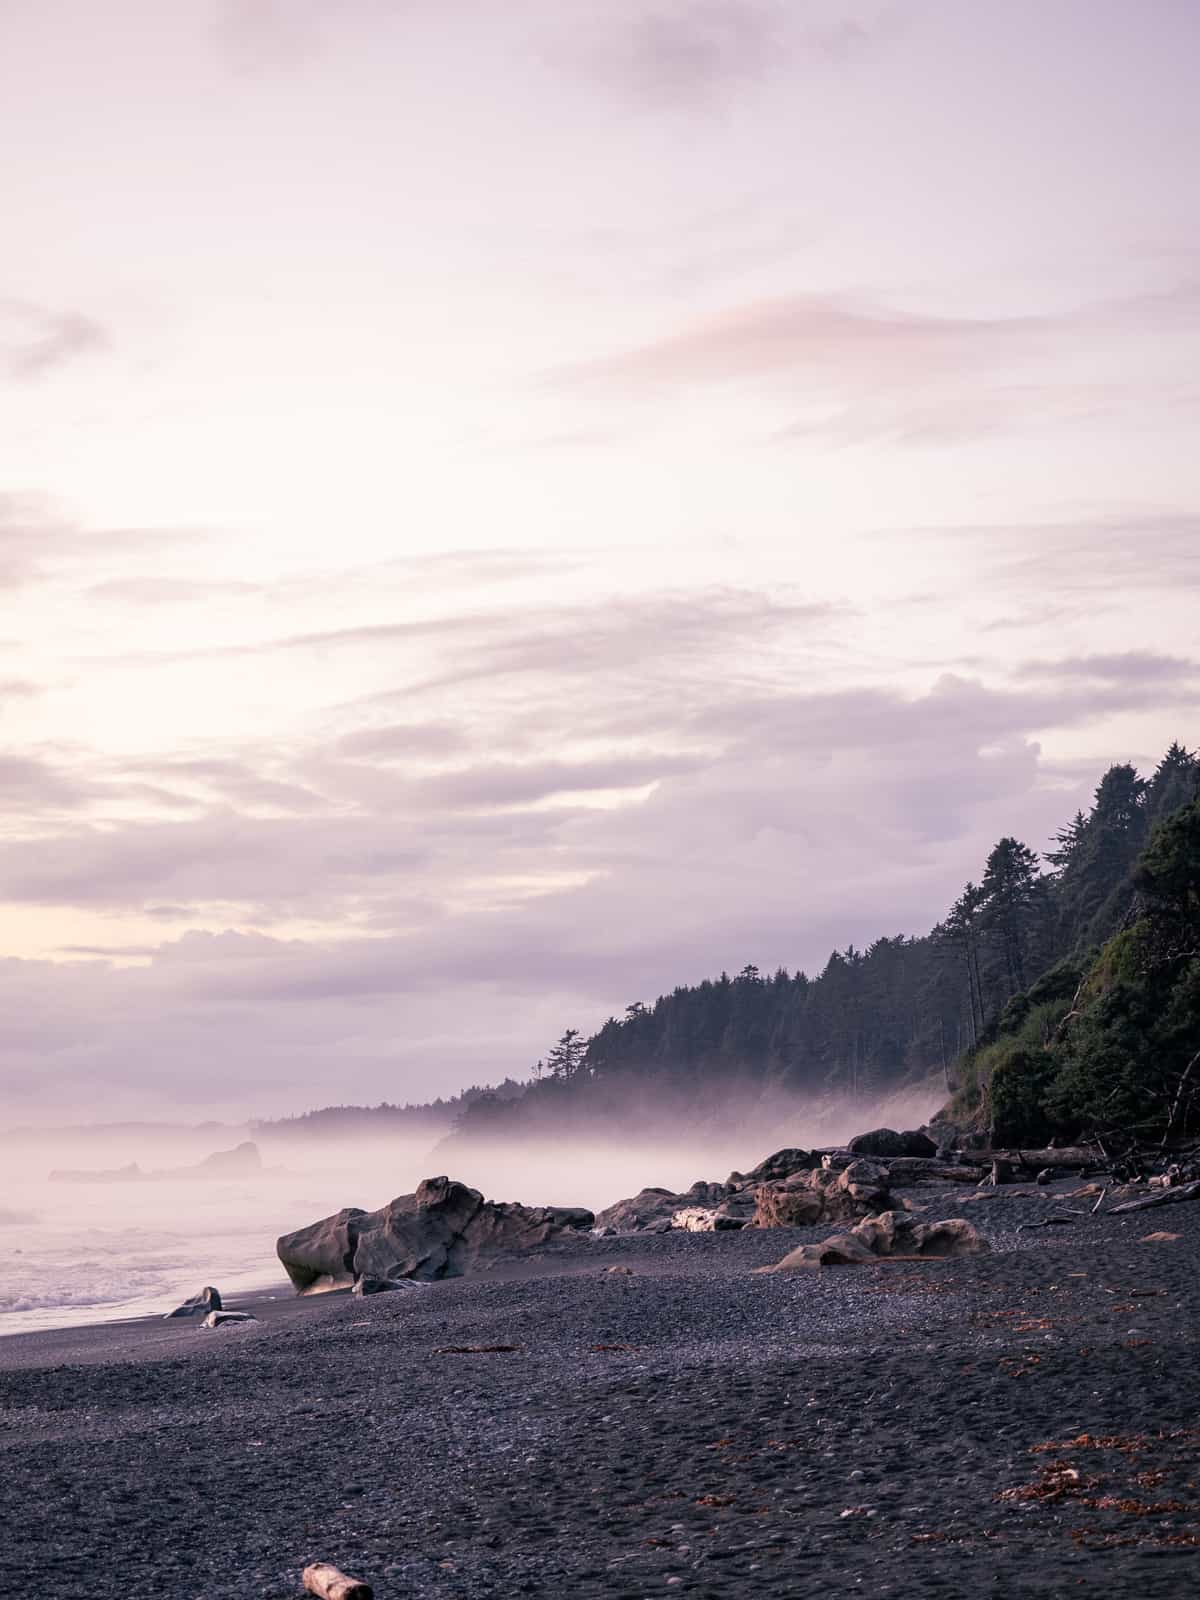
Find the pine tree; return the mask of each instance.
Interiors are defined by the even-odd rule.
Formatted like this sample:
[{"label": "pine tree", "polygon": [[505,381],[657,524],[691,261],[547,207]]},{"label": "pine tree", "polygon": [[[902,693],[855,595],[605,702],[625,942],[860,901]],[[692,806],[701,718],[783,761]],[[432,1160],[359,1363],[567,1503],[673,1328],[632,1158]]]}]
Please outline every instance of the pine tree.
[{"label": "pine tree", "polygon": [[553,1081],[570,1083],[580,1078],[585,1069],[585,1059],[588,1048],[587,1042],[576,1029],[567,1029],[547,1056],[547,1074]]},{"label": "pine tree", "polygon": [[983,1028],[985,1019],[980,950],[983,933],[983,911],[987,897],[984,888],[969,882],[941,926],[939,940],[956,952],[966,977],[969,1045],[974,1046]]},{"label": "pine tree", "polygon": [[1000,958],[1005,1001],[1026,987],[1028,958],[1032,951],[1039,900],[1038,856],[1031,849],[1011,836],[1001,839],[989,855],[982,883],[981,923]]}]

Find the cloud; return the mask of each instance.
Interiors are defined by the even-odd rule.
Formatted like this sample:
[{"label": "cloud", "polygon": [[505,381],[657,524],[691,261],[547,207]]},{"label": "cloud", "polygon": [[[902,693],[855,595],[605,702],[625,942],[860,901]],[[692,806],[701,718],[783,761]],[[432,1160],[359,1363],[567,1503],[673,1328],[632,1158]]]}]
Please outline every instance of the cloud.
[{"label": "cloud", "polygon": [[[771,637],[827,625],[841,610],[832,603],[729,587],[548,607],[448,613],[437,617],[365,623],[337,629],[308,631],[201,650],[142,652],[102,658],[107,664],[143,668],[149,665],[250,658],[280,653],[392,647],[392,658],[400,665],[411,646],[412,659],[426,670],[393,692],[370,696],[369,702],[382,703],[477,679],[552,674],[571,677],[609,670],[632,672],[651,662],[685,664],[690,659],[707,662],[715,652],[740,640],[762,647]],[[432,650],[440,650],[451,658],[443,670],[428,672]]]},{"label": "cloud", "polygon": [[711,110],[732,94],[803,64],[846,65],[867,50],[889,27],[893,7],[849,0],[810,0],[802,10],[784,0],[625,0],[619,5],[597,6],[589,16],[571,15],[572,37],[555,51],[561,61],[642,107]]},{"label": "cloud", "polygon": [[465,731],[459,726],[447,723],[394,724],[363,728],[337,739],[335,749],[344,757],[385,763],[416,757],[439,757],[460,752],[468,741]]},{"label": "cloud", "polygon": [[42,686],[28,680],[16,678],[0,679],[0,705],[6,700],[20,700],[30,698],[42,692]]},{"label": "cloud", "polygon": [[988,573],[989,587],[1054,598],[1065,609],[1076,597],[1115,596],[1135,591],[1186,590],[1200,584],[1200,513],[1187,509],[1108,510],[1064,520],[961,525],[914,530],[915,536],[971,548],[974,570]]},{"label": "cloud", "polygon": [[[816,441],[834,445],[945,446],[974,438],[1121,422],[1142,429],[1166,411],[1195,408],[1200,392],[1190,378],[1167,377],[1152,363],[1131,369],[1128,341],[1170,333],[1180,340],[1200,333],[1200,292],[1189,282],[1157,292],[1072,308],[1007,315],[957,315],[905,308],[856,293],[813,292],[747,300],[652,340],[556,370],[550,377],[563,388],[604,387],[625,393],[707,385],[769,385],[796,414],[773,434],[779,443]],[[1093,361],[1098,350],[1107,364],[1085,379],[1061,376],[1067,351]]]},{"label": "cloud", "polygon": [[415,793],[430,803],[470,809],[528,805],[562,794],[638,789],[666,777],[696,768],[702,758],[661,754],[648,754],[580,762],[548,761],[525,763],[492,763],[445,773],[420,781]]},{"label": "cloud", "polygon": [[[177,823],[68,831],[0,851],[0,876],[11,892],[45,904],[147,905],[163,924],[223,902],[244,931],[169,939],[143,967],[112,968],[105,961],[0,964],[0,1074],[25,1082],[36,1072],[45,1096],[72,1095],[79,1110],[117,1095],[245,1108],[249,1081],[259,1109],[337,1098],[402,1098],[524,1069],[568,1023],[590,1028],[626,1003],[746,961],[820,967],[831,946],[929,925],[1001,832],[1020,831],[1037,847],[1095,782],[1091,771],[1072,789],[1042,783],[1038,752],[1027,731],[1047,710],[1041,693],[1000,694],[973,683],[942,683],[923,696],[861,691],[747,701],[733,685],[707,719],[708,755],[668,767],[648,797],[633,805],[478,813],[474,804],[489,795],[528,807],[558,782],[624,782],[663,765],[657,761],[537,767],[519,793],[496,789],[497,774],[470,768],[437,786],[410,785],[407,811],[255,821],[227,813]],[[330,938],[272,938],[247,930],[248,912],[324,923]]]},{"label": "cloud", "polygon": [[102,793],[101,787],[85,776],[74,774],[66,767],[33,756],[0,752],[0,791],[4,792],[10,821],[19,815],[30,816],[56,815],[62,812],[79,810]]},{"label": "cloud", "polygon": [[91,599],[140,606],[190,605],[257,595],[264,592],[263,586],[254,583],[232,580],[198,579],[158,577],[142,577],[108,580],[91,586],[88,591]]},{"label": "cloud", "polygon": [[848,296],[812,293],[753,301],[705,319],[684,330],[598,360],[561,371],[564,382],[597,379],[634,383],[716,382],[812,370],[840,373],[849,361],[858,375],[884,375],[894,380],[906,373],[959,366],[966,357],[1014,338],[1043,332],[1054,323],[1042,317],[972,318],[916,313],[859,301]]},{"label": "cloud", "polygon": [[78,311],[53,309],[22,301],[0,299],[0,371],[13,381],[26,382],[38,379],[83,356],[106,348],[110,341],[106,330],[94,319]]},{"label": "cloud", "polygon": [[1090,679],[1113,685],[1179,683],[1200,678],[1200,663],[1184,657],[1163,655],[1144,650],[1133,650],[1120,653],[1065,657],[1054,660],[1034,660],[1022,663],[1017,670],[1021,677],[1080,679]]},{"label": "cloud", "polygon": [[171,549],[196,543],[205,537],[200,531],[182,528],[88,527],[66,516],[44,497],[0,493],[0,589],[15,589],[65,576],[76,576],[133,553]]},{"label": "cloud", "polygon": [[[40,1081],[44,1097],[74,1094],[79,1114],[115,1095],[173,1098],[186,1091],[210,1111],[427,1094],[525,1068],[567,1024],[591,1028],[627,1002],[747,961],[819,968],[832,946],[930,926],[1002,833],[1017,831],[1038,849],[1094,786],[1099,764],[1077,772],[1041,758],[1039,738],[1132,711],[1178,712],[1182,737],[1200,702],[1185,656],[1150,650],[1004,663],[992,681],[940,671],[920,693],[857,678],[847,610],[792,591],[711,588],[551,606],[509,607],[279,636],[238,647],[237,660],[262,657],[291,677],[291,651],[368,649],[378,690],[252,737],[105,757],[81,747],[25,753],[11,774],[0,884],[6,902],[76,919],[54,962],[0,967],[0,1084]],[[914,539],[948,539],[1006,572],[1033,539],[1051,566],[1091,529],[1080,521],[1037,531],[917,530]],[[1141,552],[1186,551],[1189,521],[1160,514]],[[1105,536],[1140,546],[1114,518]]]}]

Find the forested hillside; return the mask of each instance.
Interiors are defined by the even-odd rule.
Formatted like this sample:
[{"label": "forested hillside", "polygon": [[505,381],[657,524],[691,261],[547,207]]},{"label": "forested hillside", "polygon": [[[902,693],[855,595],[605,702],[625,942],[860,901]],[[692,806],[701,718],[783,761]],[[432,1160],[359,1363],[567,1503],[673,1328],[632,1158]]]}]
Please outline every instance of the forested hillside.
[{"label": "forested hillside", "polygon": [[[569,1029],[535,1070],[521,1097],[478,1095],[461,1113],[457,1124],[464,1134],[532,1126],[569,1114],[607,1118],[648,1101],[692,1107],[737,1092],[875,1095],[938,1070],[962,1114],[985,1121],[991,1116],[990,1077],[1003,1060],[999,1098],[1031,1103],[1022,1129],[1077,1122],[1083,1087],[1051,1116],[1013,1060],[1040,1028],[1059,1027],[1104,942],[1126,928],[1121,971],[1164,935],[1135,933],[1150,881],[1136,864],[1152,835],[1151,858],[1164,849],[1155,827],[1187,807],[1200,789],[1200,759],[1175,743],[1148,779],[1127,764],[1115,765],[1101,778],[1092,806],[1062,829],[1043,855],[1012,836],[997,841],[977,882],[968,883],[940,923],[926,936],[884,935],[865,948],[833,952],[818,976],[753,968],[676,989],[648,1006],[635,1001],[588,1039]],[[1071,1033],[1072,1082],[1083,1083],[1090,1036],[1082,1024]],[[1043,1077],[1055,1077],[1059,1065],[1039,1061]]]}]

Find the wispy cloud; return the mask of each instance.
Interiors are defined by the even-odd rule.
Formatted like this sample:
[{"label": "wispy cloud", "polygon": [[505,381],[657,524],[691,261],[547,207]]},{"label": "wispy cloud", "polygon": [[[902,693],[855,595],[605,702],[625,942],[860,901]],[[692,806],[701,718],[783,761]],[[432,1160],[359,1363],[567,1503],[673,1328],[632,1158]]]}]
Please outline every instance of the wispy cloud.
[{"label": "wispy cloud", "polygon": [[97,320],[79,311],[55,309],[24,301],[0,299],[0,370],[11,380],[21,382],[36,380],[81,357],[106,348],[110,342],[108,333]]},{"label": "wispy cloud", "polygon": [[783,0],[622,0],[622,4],[598,6],[588,15],[572,14],[573,38],[556,52],[562,61],[640,107],[709,111],[740,90],[761,84],[766,78],[814,64],[844,66],[870,50],[890,27],[895,7],[863,0],[817,0],[801,9]]},{"label": "wispy cloud", "polygon": [[1115,686],[1143,684],[1171,684],[1200,679],[1200,662],[1177,656],[1164,655],[1145,650],[1132,650],[1127,652],[1033,660],[1022,663],[1017,670],[1021,677],[1045,679],[1092,680]]},{"label": "wispy cloud", "polygon": [[205,538],[199,531],[186,528],[90,527],[60,512],[53,504],[42,497],[0,493],[0,589],[17,588],[67,574],[76,578],[114,558],[194,544]]}]

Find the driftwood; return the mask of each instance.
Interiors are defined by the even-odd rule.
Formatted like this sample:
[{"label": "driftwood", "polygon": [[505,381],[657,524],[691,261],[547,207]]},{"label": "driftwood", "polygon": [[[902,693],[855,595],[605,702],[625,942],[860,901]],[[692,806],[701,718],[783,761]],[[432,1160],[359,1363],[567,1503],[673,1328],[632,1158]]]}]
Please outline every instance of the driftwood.
[{"label": "driftwood", "polygon": [[1200,1180],[1171,1188],[1164,1188],[1147,1197],[1125,1202],[1110,1209],[1108,1216],[1138,1211],[1169,1204],[1196,1200],[1200,1200]]},{"label": "driftwood", "polygon": [[1048,1148],[1027,1150],[1017,1149],[982,1151],[976,1152],[983,1165],[997,1159],[1035,1170],[1047,1167],[1056,1167],[1073,1170],[1101,1166],[1105,1162],[1097,1149],[1092,1147],[1075,1146],[1058,1149]]},{"label": "driftwood", "polygon": [[931,1179],[938,1179],[975,1184],[979,1182],[981,1170],[978,1164],[968,1164],[966,1160],[959,1162],[949,1162],[930,1157],[898,1157],[894,1158],[881,1158],[880,1164],[888,1169],[892,1184],[903,1186]]},{"label": "driftwood", "polygon": [[328,1562],[315,1562],[304,1568],[302,1578],[305,1589],[320,1600],[373,1600],[373,1591],[370,1585],[350,1577]]},{"label": "driftwood", "polygon": [[1074,1216],[1060,1215],[1053,1215],[1040,1221],[1017,1225],[1015,1232],[1028,1231],[1047,1227],[1056,1224],[1070,1225],[1074,1221]]},{"label": "driftwood", "polygon": [[1106,1184],[1102,1189],[1095,1203],[1091,1209],[1091,1214],[1094,1215],[1100,1212],[1104,1201],[1108,1193],[1108,1187]]}]

